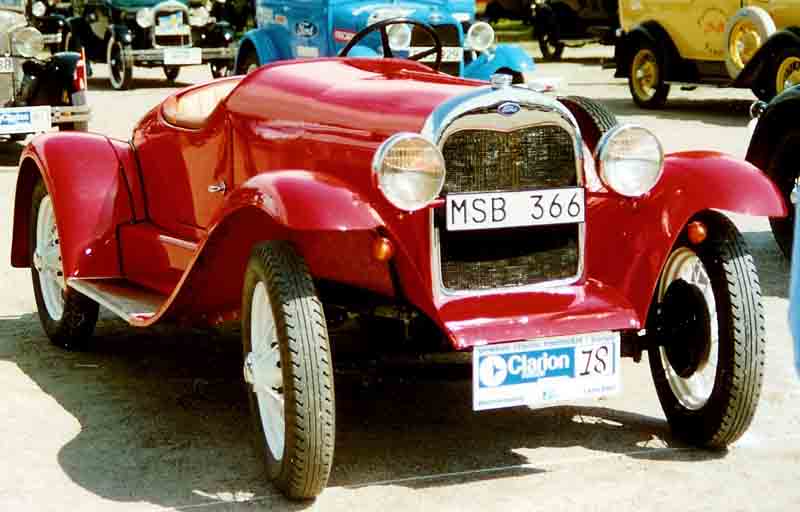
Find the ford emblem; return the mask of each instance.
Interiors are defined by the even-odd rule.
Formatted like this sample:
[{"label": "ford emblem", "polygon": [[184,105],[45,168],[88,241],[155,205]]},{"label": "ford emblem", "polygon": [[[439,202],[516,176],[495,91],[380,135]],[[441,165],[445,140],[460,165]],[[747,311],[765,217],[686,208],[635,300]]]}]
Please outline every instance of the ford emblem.
[{"label": "ford emblem", "polygon": [[318,32],[316,25],[309,21],[302,21],[295,24],[295,34],[300,37],[305,37],[307,38],[314,37]]},{"label": "ford emblem", "polygon": [[505,116],[510,116],[515,114],[520,111],[521,106],[520,108],[519,104],[511,102],[501,103],[497,109],[498,113]]}]

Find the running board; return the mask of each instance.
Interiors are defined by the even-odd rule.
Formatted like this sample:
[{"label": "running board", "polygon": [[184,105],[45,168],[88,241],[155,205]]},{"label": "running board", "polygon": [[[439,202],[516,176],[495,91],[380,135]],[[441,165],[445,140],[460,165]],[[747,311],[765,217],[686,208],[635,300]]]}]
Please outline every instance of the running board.
[{"label": "running board", "polygon": [[145,326],[164,303],[168,297],[141,287],[125,279],[95,279],[69,278],[67,282],[68,286],[97,302],[122,318],[132,325]]}]

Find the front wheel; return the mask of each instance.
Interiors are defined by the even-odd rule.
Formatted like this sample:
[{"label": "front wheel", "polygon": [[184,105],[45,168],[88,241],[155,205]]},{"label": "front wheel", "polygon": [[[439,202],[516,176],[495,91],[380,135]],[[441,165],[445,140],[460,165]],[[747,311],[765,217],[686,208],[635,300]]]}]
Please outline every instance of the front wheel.
[{"label": "front wheel", "polygon": [[560,39],[560,31],[558,25],[553,24],[550,26],[536,31],[538,43],[544,60],[549,61],[558,61],[561,59],[565,45]]},{"label": "front wheel", "polygon": [[86,348],[97,321],[99,308],[98,304],[75,290],[67,287],[62,265],[60,241],[56,220],[54,205],[43,181],[40,179],[34,188],[31,199],[30,241],[31,251],[31,269],[34,293],[40,320],[46,334],[53,344],[68,349],[82,349]]},{"label": "front wheel", "polygon": [[264,459],[268,476],[282,492],[292,499],[306,499],[316,497],[327,484],[334,453],[335,416],[332,365],[325,316],[306,265],[287,242],[269,242],[257,246],[252,252],[245,274],[242,305],[242,329],[244,360],[244,373],[257,442]]},{"label": "front wheel", "polygon": [[126,90],[131,88],[133,80],[133,73],[132,64],[129,59],[125,59],[125,53],[130,52],[132,48],[128,45],[124,45],[113,38],[109,40],[107,51],[107,61],[109,69],[109,79],[112,87],[116,90]]},{"label": "front wheel", "polygon": [[176,80],[181,70],[180,66],[164,66],[163,71],[166,77],[168,83],[173,84]]},{"label": "front wheel", "polygon": [[661,50],[647,43],[641,43],[634,54],[628,74],[629,89],[635,103],[642,108],[654,109],[664,107],[671,87],[664,81],[665,71],[665,58]]},{"label": "front wheel", "polygon": [[681,243],[670,253],[658,285],[655,324],[647,327],[656,336],[649,352],[649,362],[659,400],[675,435],[701,446],[721,449],[737,440],[748,428],[756,410],[762,385],[765,354],[765,326],[759,281],[753,260],[743,239],[733,224],[723,217],[710,215],[700,219],[707,225],[708,238],[698,245],[691,245],[683,234]]},{"label": "front wheel", "polygon": [[220,63],[212,61],[210,64],[210,70],[213,78],[217,79],[231,75],[231,66],[228,62]]}]

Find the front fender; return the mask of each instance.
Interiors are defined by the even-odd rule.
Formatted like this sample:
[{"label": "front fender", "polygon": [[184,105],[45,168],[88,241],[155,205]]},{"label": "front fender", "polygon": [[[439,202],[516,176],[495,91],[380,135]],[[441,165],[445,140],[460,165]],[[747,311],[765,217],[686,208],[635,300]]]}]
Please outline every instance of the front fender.
[{"label": "front fender", "polygon": [[[771,100],[767,108],[760,117],[754,131],[747,151],[746,160],[769,174],[772,169],[770,169],[770,161],[776,149],[785,135],[790,133],[789,127],[793,127],[800,113],[800,86],[796,86],[786,90]],[[779,176],[769,176],[774,180],[779,179]]]},{"label": "front fender", "polygon": [[752,88],[763,80],[775,80],[772,75],[773,69],[772,65],[780,52],[787,48],[794,47],[800,49],[800,28],[796,27],[789,27],[773,34],[759,49],[736,78],[734,85],[736,87]]},{"label": "front fender", "polygon": [[239,50],[236,58],[235,69],[239,69],[239,63],[245,52],[255,50],[259,61],[259,65],[263,65],[272,62],[291,58],[291,53],[276,41],[274,35],[267,27],[249,30],[242,38],[239,45]]},{"label": "front fender", "polygon": [[42,135],[33,139],[22,153],[18,178],[15,191],[12,251],[12,267],[30,267],[30,245],[31,197],[33,189],[40,176],[44,181],[53,202],[58,228],[65,277],[121,277],[116,227],[133,219],[129,189],[122,173],[121,164],[109,140],[103,136],[78,132],[65,132]]},{"label": "front fender", "polygon": [[464,77],[481,80],[489,80],[492,74],[496,73],[501,70],[507,70],[524,75],[531,73],[535,70],[535,64],[533,60],[519,45],[509,44],[501,44],[496,46],[492,52],[483,52],[464,69]]},{"label": "front fender", "polygon": [[[663,178],[648,195],[636,200],[626,199],[612,193],[593,194],[586,205],[591,208],[592,218],[587,220],[587,275],[617,288],[629,299],[644,326],[655,287],[665,261],[688,222],[699,213],[709,210],[720,210],[750,215],[778,217],[787,215],[786,205],[777,187],[755,166],[727,155],[714,152],[684,152],[666,156]],[[630,248],[627,252],[619,251],[620,247]]]}]

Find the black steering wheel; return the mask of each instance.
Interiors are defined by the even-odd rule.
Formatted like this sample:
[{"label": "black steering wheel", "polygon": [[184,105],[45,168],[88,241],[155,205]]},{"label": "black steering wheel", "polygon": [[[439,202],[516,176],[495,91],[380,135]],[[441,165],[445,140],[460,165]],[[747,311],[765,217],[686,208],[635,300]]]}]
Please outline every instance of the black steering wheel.
[{"label": "black steering wheel", "polygon": [[352,38],[339,54],[339,57],[346,57],[351,50],[368,35],[378,30],[380,34],[384,58],[393,58],[394,55],[389,43],[388,31],[387,26],[403,24],[417,26],[423,29],[430,37],[433,42],[433,48],[408,56],[409,60],[419,61],[435,53],[436,56],[435,61],[431,66],[434,71],[439,71],[443,56],[443,48],[440,40],[433,28],[426,24],[418,21],[405,18],[392,18],[375,23],[363,29],[356,34]]}]

